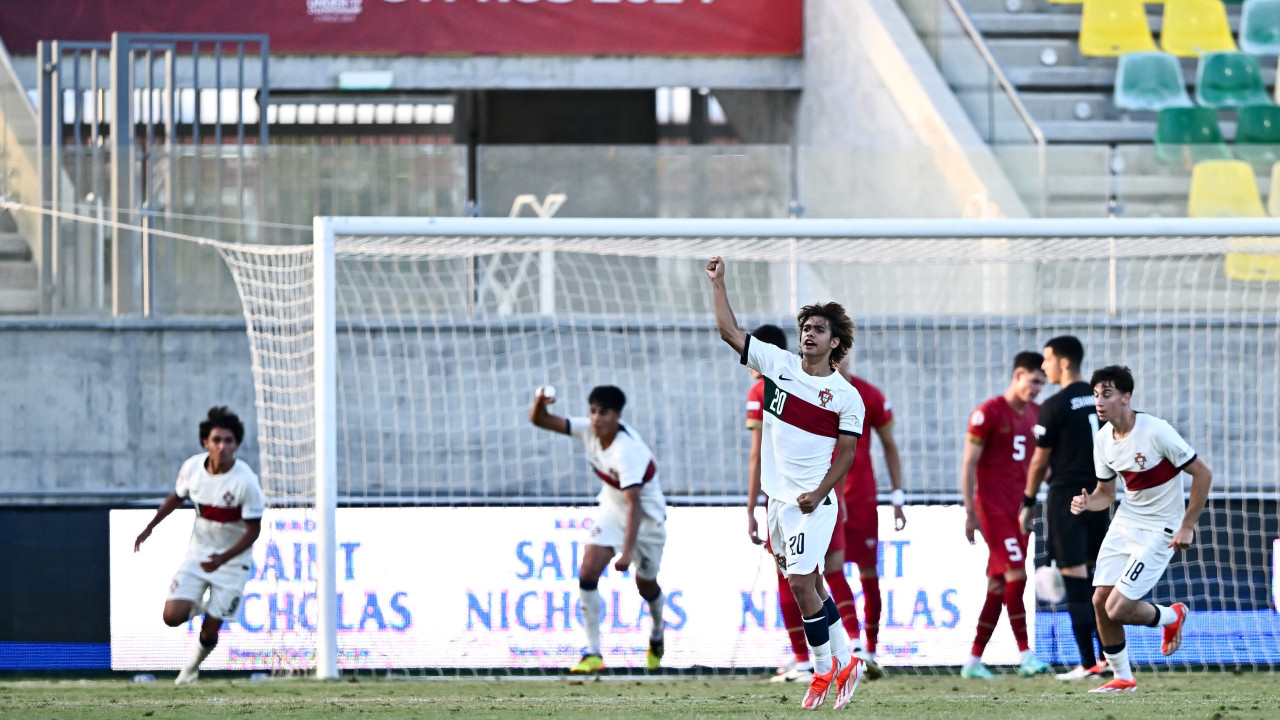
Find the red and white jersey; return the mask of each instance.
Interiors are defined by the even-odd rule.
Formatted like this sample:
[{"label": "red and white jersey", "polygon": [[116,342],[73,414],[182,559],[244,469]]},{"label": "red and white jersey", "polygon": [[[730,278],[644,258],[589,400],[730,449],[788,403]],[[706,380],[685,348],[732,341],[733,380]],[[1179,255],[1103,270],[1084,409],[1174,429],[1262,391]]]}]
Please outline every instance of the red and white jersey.
[{"label": "red and white jersey", "polygon": [[975,502],[981,512],[1011,517],[1018,517],[1026,484],[1027,473],[1035,442],[1034,428],[1038,420],[1039,404],[1029,403],[1019,412],[1001,395],[987,400],[971,413],[968,426],[968,441],[982,445],[983,449],[977,465]]},{"label": "red and white jersey", "polygon": [[[176,481],[175,492],[179,497],[189,499],[195,506],[197,514],[188,548],[187,561],[205,561],[211,554],[224,552],[237,542],[246,532],[245,520],[261,520],[265,506],[265,497],[256,474],[244,461],[238,459],[227,473],[211,474],[206,470],[207,452],[192,457],[183,463]],[[249,563],[251,551],[247,549],[233,560]]]},{"label": "red and white jersey", "polygon": [[1176,529],[1181,523],[1185,510],[1182,482],[1176,481],[1184,468],[1196,459],[1196,453],[1174,428],[1165,421],[1145,413],[1136,413],[1134,428],[1123,439],[1116,439],[1112,425],[1108,423],[1101,427],[1094,438],[1095,471],[1100,481],[1113,480],[1118,474],[1124,478],[1126,485],[1124,499],[1114,518],[1127,517],[1145,524],[1158,525],[1162,528]]},{"label": "red and white jersey", "polygon": [[761,454],[761,488],[771,500],[795,505],[798,495],[816,490],[830,469],[837,438],[841,434],[858,437],[862,435],[865,410],[861,396],[838,371],[822,377],[805,374],[800,356],[762,342],[753,342],[749,333],[746,338],[741,361],[764,376],[763,411],[763,432]]},{"label": "red and white jersey", "polygon": [[588,417],[566,417],[570,434],[584,442],[588,464],[604,484],[597,498],[603,509],[614,513],[627,511],[628,506],[623,490],[639,484],[643,521],[665,522],[665,498],[661,490],[656,463],[653,454],[635,429],[622,423],[608,448],[603,448],[595,435]]},{"label": "red and white jersey", "polygon": [[746,429],[753,430],[763,426],[763,402],[765,387],[765,381],[761,379],[755,382],[748,393],[746,407]]},{"label": "red and white jersey", "polygon": [[[858,441],[855,457],[845,481],[844,493],[847,503],[877,504],[877,489],[871,453],[872,432],[864,432]],[[849,382],[860,395],[865,405],[866,410],[864,429],[879,429],[891,424],[894,420],[891,404],[876,386],[856,376],[849,376]]]}]

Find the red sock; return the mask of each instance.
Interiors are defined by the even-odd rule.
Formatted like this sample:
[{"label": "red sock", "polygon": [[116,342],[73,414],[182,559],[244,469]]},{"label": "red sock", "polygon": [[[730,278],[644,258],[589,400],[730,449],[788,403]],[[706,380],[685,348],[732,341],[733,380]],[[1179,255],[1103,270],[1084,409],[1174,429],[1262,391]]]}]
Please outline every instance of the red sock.
[{"label": "red sock", "polygon": [[971,653],[974,657],[981,657],[989,641],[1000,616],[1003,604],[1003,597],[998,594],[988,593],[979,617],[977,630]]},{"label": "red sock", "polygon": [[876,652],[882,604],[878,577],[862,577],[861,582],[864,595],[864,626],[866,637],[867,651],[872,654]]},{"label": "red sock", "polygon": [[1019,651],[1025,651],[1029,649],[1026,622],[1026,611],[1024,605],[1023,594],[1028,580],[1024,578],[1016,581],[1007,581],[1004,596],[1004,603],[1007,608],[1010,622],[1018,647]]},{"label": "red sock", "polygon": [[824,575],[832,598],[836,604],[844,626],[849,638],[851,647],[857,644],[860,636],[860,628],[852,590],[846,579],[843,569]]},{"label": "red sock", "polygon": [[783,618],[793,649],[797,662],[807,662],[809,658],[808,647],[803,626],[803,615],[795,599],[788,580],[778,574],[778,589],[780,606]]}]

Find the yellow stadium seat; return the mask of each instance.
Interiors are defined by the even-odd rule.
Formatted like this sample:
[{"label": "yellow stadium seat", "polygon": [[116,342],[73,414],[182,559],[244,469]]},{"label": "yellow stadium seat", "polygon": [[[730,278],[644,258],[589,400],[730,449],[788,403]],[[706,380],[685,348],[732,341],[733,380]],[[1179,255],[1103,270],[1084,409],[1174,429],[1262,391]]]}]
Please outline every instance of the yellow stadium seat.
[{"label": "yellow stadium seat", "polygon": [[1115,57],[1128,52],[1153,51],[1157,49],[1153,40],[1144,5],[1142,0],[1084,0],[1079,46],[1081,55],[1097,57]]},{"label": "yellow stadium seat", "polygon": [[1251,165],[1240,160],[1210,160],[1197,163],[1193,166],[1188,208],[1188,217],[1199,218],[1243,217],[1266,217]]},{"label": "yellow stadium seat", "polygon": [[1165,52],[1184,57],[1197,57],[1208,52],[1229,52],[1237,50],[1228,21],[1225,6],[1220,0],[1168,0],[1165,5],[1161,33],[1161,45]]},{"label": "yellow stadium seat", "polygon": [[[1256,249],[1259,245],[1275,248],[1274,252],[1269,254],[1247,253],[1227,253],[1225,261],[1225,272],[1229,279],[1247,281],[1280,281],[1280,240],[1265,238],[1233,240],[1230,244],[1239,246],[1246,245]],[[1280,163],[1276,163],[1272,168],[1270,193],[1268,197],[1267,209],[1271,216],[1280,218]]]}]

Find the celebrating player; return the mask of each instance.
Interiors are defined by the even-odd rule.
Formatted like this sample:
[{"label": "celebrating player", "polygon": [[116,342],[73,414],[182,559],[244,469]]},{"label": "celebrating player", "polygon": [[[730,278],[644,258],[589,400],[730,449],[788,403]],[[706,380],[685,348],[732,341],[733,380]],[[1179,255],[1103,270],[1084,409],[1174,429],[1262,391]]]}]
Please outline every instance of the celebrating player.
[{"label": "celebrating player", "polygon": [[652,622],[646,665],[651,670],[657,670],[664,652],[664,595],[657,580],[666,538],[665,524],[666,507],[653,454],[635,430],[620,421],[626,399],[622,390],[613,386],[598,386],[588,395],[589,417],[562,417],[550,413],[546,407],[554,402],[554,396],[541,387],[537,392],[529,420],[540,428],[575,436],[584,443],[588,463],[603,483],[598,499],[600,504],[586,546],[579,575],[581,605],[588,646],[583,658],[569,672],[587,674],[605,669],[600,644],[600,626],[602,599],[598,590],[599,577],[616,554],[615,568],[621,572],[634,565],[636,582],[640,596],[647,602]]},{"label": "celebrating player", "polygon": [[1044,509],[1046,545],[1063,578],[1074,637],[1082,661],[1078,666],[1056,677],[1060,680],[1069,681],[1100,676],[1110,669],[1097,660],[1093,639],[1096,629],[1089,572],[1095,562],[1109,523],[1109,512],[1105,510],[1073,514],[1070,507],[1073,498],[1082,491],[1092,492],[1096,485],[1093,463],[1093,439],[1099,425],[1092,390],[1080,375],[1084,353],[1083,344],[1073,336],[1054,337],[1045,344],[1043,369],[1049,382],[1060,385],[1062,390],[1043,403],[1035,429],[1037,445],[1029,467],[1020,519],[1022,532],[1030,533],[1037,494],[1048,470],[1049,487]]},{"label": "celebrating player", "polygon": [[[844,497],[847,514],[844,523],[843,559],[857,564],[863,590],[866,649],[860,656],[866,664],[868,678],[875,680],[884,674],[875,660],[882,603],[879,586],[878,562],[878,515],[877,488],[871,454],[871,434],[865,432],[859,439],[852,466],[844,482]],[[903,508],[905,496],[901,483],[901,465],[893,430],[894,417],[890,403],[875,385],[844,370],[850,383],[858,392],[867,408],[863,426],[874,429],[882,444],[892,488],[890,497],[895,517],[895,531],[905,528],[906,520]],[[858,634],[856,608],[850,591],[847,607],[840,599],[836,603],[846,621],[846,628],[852,620],[851,636],[856,638]],[[836,586],[832,584],[832,594],[838,597]]]},{"label": "celebrating player", "polygon": [[1027,578],[1025,571],[1028,536],[1021,531],[1018,518],[1039,406],[1034,403],[1045,382],[1041,354],[1021,351],[1015,358],[1012,379],[1004,394],[985,401],[970,416],[960,478],[963,502],[967,512],[965,534],[971,544],[975,543],[975,530],[980,529],[989,551],[987,596],[980,615],[971,655],[962,668],[961,677],[973,679],[990,679],[994,676],[980,661],[1001,613],[1002,607],[1007,607],[1010,623],[1020,652],[1019,675],[1029,676],[1049,671],[1048,666],[1033,655],[1029,645],[1023,596]]},{"label": "celebrating player", "polygon": [[[1093,601],[1104,654],[1114,672],[1113,679],[1090,692],[1120,692],[1137,690],[1126,650],[1124,625],[1163,627],[1162,653],[1167,656],[1179,650],[1188,609],[1181,601],[1168,607],[1142,601],[1165,571],[1175,551],[1187,549],[1194,541],[1194,531],[1207,500],[1212,478],[1211,470],[1168,422],[1130,408],[1134,382],[1128,367],[1110,366],[1096,371],[1091,378],[1098,417],[1104,424],[1094,437],[1094,460],[1098,483],[1092,494],[1082,491],[1071,503],[1072,514],[1109,509],[1116,496],[1115,478],[1120,474],[1126,481],[1125,497],[1113,519],[1098,554]],[[1184,470],[1193,477],[1189,502],[1184,506],[1182,482],[1175,482]]]},{"label": "celebrating player", "polygon": [[834,682],[836,693],[834,705],[837,710],[847,705],[864,671],[864,662],[852,656],[836,604],[827,594],[820,571],[838,514],[837,483],[844,478],[852,462],[865,411],[860,396],[834,368],[852,344],[854,325],[838,303],[805,306],[798,315],[800,355],[794,355],[762,342],[752,342],[751,336],[739,329],[724,287],[725,262],[714,256],[705,268],[712,285],[716,321],[722,338],[740,354],[742,363],[764,375],[765,385],[761,456],[761,487],[770,500],[767,515],[770,545],[803,614],[804,628],[814,666],[814,674],[801,705],[806,709],[821,708]]},{"label": "celebrating player", "polygon": [[193,657],[174,680],[177,686],[196,682],[200,665],[217,644],[219,630],[225,620],[232,618],[239,607],[252,564],[251,547],[259,536],[265,500],[257,475],[243,462],[236,459],[235,452],[243,440],[244,428],[239,418],[225,407],[212,407],[199,427],[200,441],[206,452],[195,455],[183,463],[178,474],[175,490],[165,498],[155,515],[135,541],[135,553],[158,524],[188,499],[195,505],[197,512],[186,558],[172,581],[163,611],[165,625],[176,627],[203,613],[204,618],[199,635],[199,645]]}]

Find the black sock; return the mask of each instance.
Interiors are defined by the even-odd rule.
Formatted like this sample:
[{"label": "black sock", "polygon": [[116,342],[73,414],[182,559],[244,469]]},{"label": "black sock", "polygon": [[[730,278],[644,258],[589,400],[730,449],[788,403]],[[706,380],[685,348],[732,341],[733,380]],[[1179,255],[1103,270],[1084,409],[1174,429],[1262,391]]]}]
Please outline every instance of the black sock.
[{"label": "black sock", "polygon": [[1152,607],[1154,615],[1151,621],[1144,624],[1149,627],[1158,627],[1162,614],[1159,607],[1154,603],[1148,601],[1148,605]]},{"label": "black sock", "polygon": [[1093,585],[1087,578],[1063,576],[1068,602],[1068,610],[1072,625],[1073,635],[1084,667],[1089,668],[1097,664],[1093,640],[1096,627],[1095,611],[1092,602]]},{"label": "black sock", "polygon": [[1114,655],[1124,651],[1126,645],[1123,641],[1119,644],[1114,646],[1103,646],[1103,650],[1104,654],[1109,654]]}]

